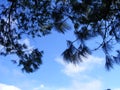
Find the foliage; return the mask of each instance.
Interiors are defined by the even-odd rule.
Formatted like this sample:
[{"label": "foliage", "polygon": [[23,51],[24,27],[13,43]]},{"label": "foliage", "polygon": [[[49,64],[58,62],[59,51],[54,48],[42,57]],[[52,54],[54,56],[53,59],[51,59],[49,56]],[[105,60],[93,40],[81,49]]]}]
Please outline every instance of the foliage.
[{"label": "foliage", "polygon": [[[21,40],[23,35],[29,35],[33,37],[42,37],[48,34],[50,34],[53,29],[53,28],[60,33],[65,33],[66,30],[69,30],[69,26],[67,24],[67,20],[71,20],[71,21],[74,26],[74,33],[76,37],[76,41],[67,41],[68,47],[62,54],[65,59],[67,62],[78,63],[82,61],[81,56],[87,57],[85,55],[90,54],[94,51],[100,48],[102,48],[105,54],[106,58],[106,66],[109,70],[112,66],[113,68],[113,63],[120,63],[120,50],[117,50],[118,55],[116,56],[111,55],[110,51],[114,41],[114,43],[119,43],[120,39],[120,22],[119,24],[120,18],[120,1],[118,0],[7,0],[7,5],[3,4],[0,5],[0,10],[1,8],[0,15],[0,45],[3,46],[2,50],[0,51],[0,55],[4,55],[15,54],[19,57],[19,65],[22,65],[24,70],[27,72],[32,72],[37,69],[39,68],[39,66],[42,62],[42,52],[37,49],[33,49],[28,52],[28,50],[26,51],[28,47],[24,44],[19,43],[18,41]],[[86,45],[86,41],[88,41],[93,38],[98,37],[96,36],[101,36],[102,40],[99,46],[92,50]],[[78,40],[80,42],[78,47],[76,47],[75,44]]]},{"label": "foliage", "polygon": [[110,89],[105,89],[108,90],[112,90]]}]

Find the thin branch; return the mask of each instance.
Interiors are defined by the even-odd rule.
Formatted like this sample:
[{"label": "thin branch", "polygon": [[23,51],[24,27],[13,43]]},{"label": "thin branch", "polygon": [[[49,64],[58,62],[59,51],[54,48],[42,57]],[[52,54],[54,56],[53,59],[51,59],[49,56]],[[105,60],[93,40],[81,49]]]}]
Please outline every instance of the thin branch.
[{"label": "thin branch", "polygon": [[96,48],[93,50],[91,51],[95,51],[102,47],[105,42],[106,37],[107,33],[107,29],[108,29],[106,25],[106,20],[105,23],[105,30],[104,34],[105,32],[102,43]]}]

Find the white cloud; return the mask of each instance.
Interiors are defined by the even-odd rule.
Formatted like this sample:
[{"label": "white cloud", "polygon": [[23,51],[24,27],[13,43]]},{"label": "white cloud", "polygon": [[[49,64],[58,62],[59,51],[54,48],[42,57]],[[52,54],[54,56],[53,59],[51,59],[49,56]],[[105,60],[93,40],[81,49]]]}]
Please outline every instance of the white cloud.
[{"label": "white cloud", "polygon": [[[42,87],[40,86],[37,88],[32,90],[103,90],[102,82],[99,78],[95,79],[94,77],[90,76],[89,76],[86,74],[84,73],[88,71],[88,70],[92,71],[94,67],[101,65],[103,61],[103,59],[98,57],[92,56],[88,56],[88,58],[83,58],[84,60],[84,62],[79,64],[80,65],[73,65],[75,64],[65,62],[61,57],[56,59],[57,62],[63,66],[62,72],[64,72],[64,74],[71,77],[70,80],[70,84],[65,86],[66,87],[62,87],[50,86],[45,85],[44,88],[40,88]],[[84,77],[86,78],[83,78]]]},{"label": "white cloud", "polygon": [[88,58],[83,58],[83,62],[75,65],[72,63],[66,63],[65,60],[64,60],[61,58],[57,58],[56,61],[65,67],[64,68],[63,70],[62,68],[62,73],[63,71],[66,75],[70,76],[73,76],[82,72],[84,72],[88,70],[92,70],[93,68],[98,66],[101,65],[102,65],[103,59],[104,58],[101,58],[93,56],[88,56]]},{"label": "white cloud", "polygon": [[21,90],[21,89],[15,86],[11,85],[4,84],[0,83],[0,90]]}]

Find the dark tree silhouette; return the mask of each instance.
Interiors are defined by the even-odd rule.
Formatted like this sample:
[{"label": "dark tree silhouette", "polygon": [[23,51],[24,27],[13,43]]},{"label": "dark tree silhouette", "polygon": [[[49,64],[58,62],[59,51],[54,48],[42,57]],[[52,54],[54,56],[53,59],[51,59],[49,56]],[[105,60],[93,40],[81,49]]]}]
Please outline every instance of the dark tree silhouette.
[{"label": "dark tree silhouette", "polygon": [[[87,57],[86,56],[87,54],[91,54],[92,52],[102,48],[104,52],[106,57],[106,62],[105,64],[108,70],[112,67],[113,67],[113,63],[115,63],[120,64],[120,50],[117,50],[117,55],[115,56],[110,53],[111,47],[112,46],[113,48],[113,43],[118,43],[119,45],[120,39],[120,1],[118,0],[7,0],[7,5],[5,4],[1,4],[0,7],[0,44],[3,48],[0,51],[0,55],[4,55],[15,54],[19,57],[19,65],[22,65],[23,67],[22,69],[27,72],[32,72],[39,68],[39,67],[42,62],[42,57],[43,53],[37,49],[33,49],[29,52],[25,50],[28,48],[25,44],[22,44],[18,41],[22,39],[24,35],[29,35],[33,37],[42,37],[48,34],[50,34],[53,29],[53,28],[60,33],[65,33],[65,31],[70,29],[68,25],[67,26],[67,21],[70,20],[74,26],[74,35],[76,36],[76,40],[72,41],[67,41],[68,46],[67,48],[62,54],[64,58],[67,62],[71,62],[75,64],[81,62],[81,56]],[[94,38],[98,37],[99,35],[102,40],[98,47],[95,47],[92,51],[85,43],[93,38]],[[78,41],[80,42],[78,47],[74,44]]]},{"label": "dark tree silhouette", "polygon": [[108,90],[112,90],[110,89],[105,89]]}]

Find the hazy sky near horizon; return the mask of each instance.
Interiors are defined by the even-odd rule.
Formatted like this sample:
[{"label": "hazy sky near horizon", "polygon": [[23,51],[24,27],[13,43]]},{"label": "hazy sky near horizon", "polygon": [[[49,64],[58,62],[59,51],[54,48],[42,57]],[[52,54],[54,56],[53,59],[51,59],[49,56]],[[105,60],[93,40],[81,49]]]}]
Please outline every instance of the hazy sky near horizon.
[{"label": "hazy sky near horizon", "polygon": [[[37,47],[40,50],[44,50],[43,60],[43,64],[39,67],[41,68],[35,72],[30,74],[24,73],[21,70],[21,68],[11,62],[10,60],[18,58],[14,56],[8,56],[6,57],[0,56],[0,90],[104,90],[108,88],[110,88],[113,90],[120,90],[120,66],[116,65],[114,65],[114,69],[111,69],[111,71],[106,71],[104,64],[105,64],[105,60],[103,52],[98,50],[91,55],[88,56],[88,58],[83,58],[84,62],[77,65],[76,66],[71,63],[66,63],[63,59],[61,55],[62,52],[67,48],[66,44],[66,40],[74,40],[75,38],[73,35],[73,31],[71,30],[72,31],[67,31],[65,35],[55,32],[55,31],[51,34],[47,36],[41,38],[37,38],[33,39],[29,36],[20,41],[22,42],[20,43],[25,43],[31,48]],[[92,47],[97,46],[90,42],[89,41],[89,45]],[[0,0],[0,3],[4,3],[4,1]]]}]

